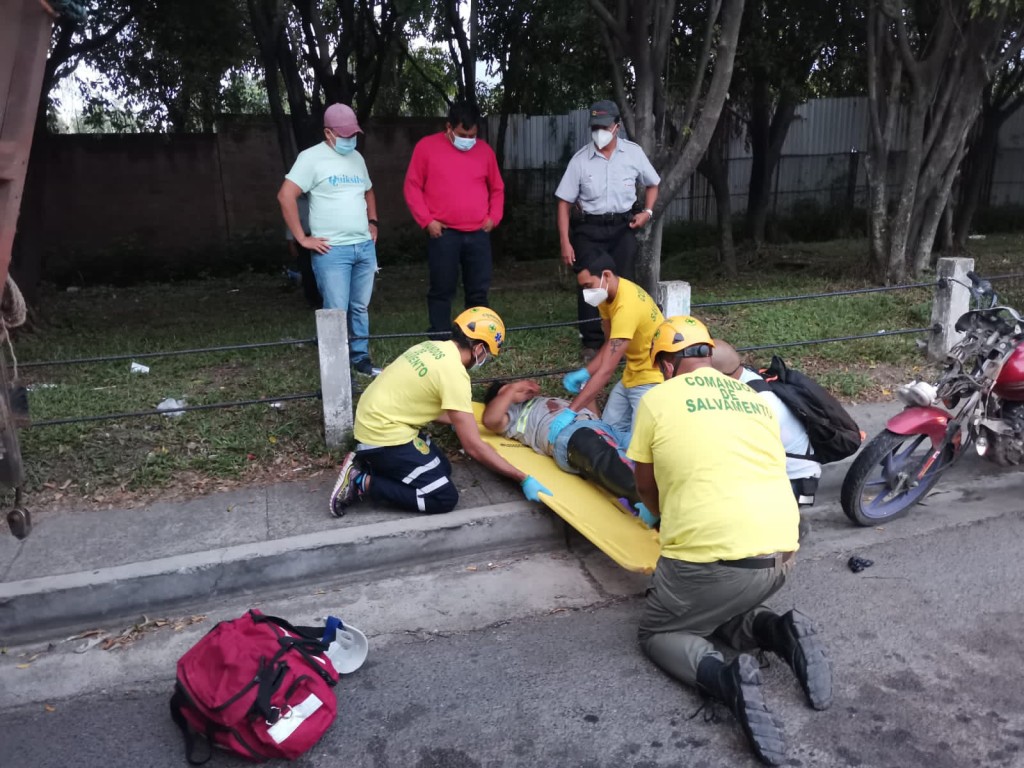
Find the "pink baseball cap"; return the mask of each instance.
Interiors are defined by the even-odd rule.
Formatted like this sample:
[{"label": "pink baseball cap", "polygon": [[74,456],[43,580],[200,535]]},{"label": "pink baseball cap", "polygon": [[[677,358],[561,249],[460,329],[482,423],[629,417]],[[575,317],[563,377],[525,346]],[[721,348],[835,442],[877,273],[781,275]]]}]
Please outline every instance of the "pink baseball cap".
[{"label": "pink baseball cap", "polygon": [[363,132],[358,123],[357,118],[352,108],[347,105],[338,103],[328,107],[324,115],[324,127],[330,129],[342,137],[349,137]]}]

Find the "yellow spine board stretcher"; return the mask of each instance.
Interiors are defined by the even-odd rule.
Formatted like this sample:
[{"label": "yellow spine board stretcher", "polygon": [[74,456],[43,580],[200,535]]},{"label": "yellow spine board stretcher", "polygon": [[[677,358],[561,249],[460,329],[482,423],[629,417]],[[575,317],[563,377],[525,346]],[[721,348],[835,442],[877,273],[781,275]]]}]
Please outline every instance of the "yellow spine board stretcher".
[{"label": "yellow spine board stretcher", "polygon": [[541,495],[542,502],[624,569],[635,572],[653,573],[660,551],[657,532],[646,528],[641,521],[622,509],[615,498],[603,488],[561,470],[552,458],[537,453],[530,447],[513,440],[490,432],[481,422],[484,405],[474,402],[474,409],[482,438],[513,466],[532,476],[553,492],[553,496]]}]

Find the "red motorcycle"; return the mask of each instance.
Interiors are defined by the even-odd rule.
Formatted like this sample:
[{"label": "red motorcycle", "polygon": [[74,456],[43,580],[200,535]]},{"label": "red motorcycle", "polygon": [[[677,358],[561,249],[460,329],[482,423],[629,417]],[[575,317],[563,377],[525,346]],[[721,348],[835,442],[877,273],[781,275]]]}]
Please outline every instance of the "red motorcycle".
[{"label": "red motorcycle", "polygon": [[979,455],[1006,467],[1024,462],[1024,346],[1024,320],[1014,308],[998,305],[998,298],[990,283],[969,272],[971,293],[979,307],[962,314],[954,327],[965,335],[948,354],[943,372],[936,384],[915,381],[898,389],[897,396],[908,407],[887,422],[886,429],[867,443],[851,465],[841,488],[841,506],[850,520],[861,526],[874,526],[901,516],[927,495],[942,474],[972,444]]}]

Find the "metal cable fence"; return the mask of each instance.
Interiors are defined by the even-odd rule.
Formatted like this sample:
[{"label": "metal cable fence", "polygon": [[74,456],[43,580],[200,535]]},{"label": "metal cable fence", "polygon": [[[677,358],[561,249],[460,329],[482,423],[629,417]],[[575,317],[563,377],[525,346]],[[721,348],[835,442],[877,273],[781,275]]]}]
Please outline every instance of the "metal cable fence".
[{"label": "metal cable fence", "polygon": [[[253,349],[317,344],[317,337],[199,348],[75,358],[62,360],[36,361],[18,364],[22,368],[37,368],[115,362],[134,359],[194,355]],[[51,426],[145,417],[183,412],[212,410],[288,401],[322,398],[321,390],[312,392],[285,394],[277,396],[199,405],[188,405],[166,410],[156,409],[43,420],[31,423],[31,427]],[[693,303],[691,309],[706,309],[825,299],[937,287],[939,280],[898,285],[792,295]],[[789,348],[935,332],[936,325],[854,334],[741,347],[737,350],[745,352]],[[519,374],[473,379],[474,385],[528,378],[542,378],[562,375],[578,368],[574,366]],[[507,332],[525,332],[558,328],[573,328],[589,322],[599,322],[600,318],[586,321],[573,320],[541,323],[507,327]],[[401,332],[349,337],[353,340],[388,340],[406,338],[427,338],[427,332]],[[1024,273],[990,276],[989,281],[1024,281]],[[365,390],[353,387],[353,395],[360,395]]]}]

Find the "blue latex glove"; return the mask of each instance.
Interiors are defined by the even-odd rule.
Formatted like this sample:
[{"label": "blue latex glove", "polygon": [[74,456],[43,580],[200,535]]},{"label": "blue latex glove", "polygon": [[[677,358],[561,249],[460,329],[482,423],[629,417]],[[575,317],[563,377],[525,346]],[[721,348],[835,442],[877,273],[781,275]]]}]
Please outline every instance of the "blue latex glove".
[{"label": "blue latex glove", "polygon": [[548,438],[548,442],[553,445],[561,431],[570,425],[575,419],[578,413],[566,407],[553,420],[549,428]]},{"label": "blue latex glove", "polygon": [[543,493],[549,496],[553,497],[553,493],[534,478],[528,475],[522,482],[521,485],[524,495],[529,501],[540,501],[539,495]]},{"label": "blue latex glove", "polygon": [[647,527],[652,529],[660,523],[660,517],[652,514],[643,502],[636,504],[638,515],[641,520]]},{"label": "blue latex glove", "polygon": [[590,379],[590,374],[586,368],[582,368],[566,374],[563,379],[563,386],[568,393],[575,394],[579,394],[582,389]]}]

